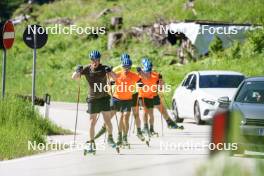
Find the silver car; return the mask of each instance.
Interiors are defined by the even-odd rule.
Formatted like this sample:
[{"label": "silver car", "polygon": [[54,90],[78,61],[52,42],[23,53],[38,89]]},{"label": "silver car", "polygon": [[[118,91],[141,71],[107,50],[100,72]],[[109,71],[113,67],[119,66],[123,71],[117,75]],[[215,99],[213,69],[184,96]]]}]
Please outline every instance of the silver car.
[{"label": "silver car", "polygon": [[233,100],[230,105],[230,109],[232,112],[236,112],[241,115],[239,119],[240,127],[240,134],[243,138],[243,141],[238,141],[242,143],[243,149],[239,151],[241,153],[248,148],[255,150],[264,149],[264,77],[251,77],[253,78],[248,78],[243,81],[240,86]]}]

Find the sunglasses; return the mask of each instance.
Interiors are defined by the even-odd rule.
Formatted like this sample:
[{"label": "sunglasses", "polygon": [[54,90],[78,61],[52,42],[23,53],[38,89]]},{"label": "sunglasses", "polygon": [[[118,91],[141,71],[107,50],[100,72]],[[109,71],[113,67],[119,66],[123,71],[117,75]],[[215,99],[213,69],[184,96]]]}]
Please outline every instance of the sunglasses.
[{"label": "sunglasses", "polygon": [[124,69],[129,70],[132,68],[130,67],[125,67],[123,66]]}]

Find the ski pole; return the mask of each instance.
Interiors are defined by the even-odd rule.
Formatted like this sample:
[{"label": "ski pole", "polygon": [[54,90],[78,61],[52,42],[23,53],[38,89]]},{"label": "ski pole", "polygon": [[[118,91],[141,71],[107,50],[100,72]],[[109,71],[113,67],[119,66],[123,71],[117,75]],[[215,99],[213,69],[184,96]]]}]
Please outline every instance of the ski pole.
[{"label": "ski pole", "polygon": [[162,127],[161,126],[162,130],[162,136],[164,136],[163,122],[163,115],[162,114],[163,110],[162,105],[160,105],[160,109],[161,117],[160,115],[161,119],[161,123]]},{"label": "ski pole", "polygon": [[[131,119],[129,131],[129,137],[131,133],[131,128],[133,124],[134,120],[132,117]],[[134,124],[135,124],[135,123],[134,122]]]},{"label": "ski pole", "polygon": [[[132,133],[134,134],[135,129],[136,125],[137,121],[136,123],[137,119],[135,118],[140,118],[139,115],[139,106],[138,108],[139,104],[139,97],[137,97],[136,108],[135,112],[136,111],[135,113],[133,110],[133,113],[135,117],[134,126],[133,124],[133,129]],[[137,115],[138,116],[135,115],[136,113]]]},{"label": "ski pole", "polygon": [[77,100],[76,115],[75,123],[74,138],[74,145],[75,147],[76,139],[76,134],[78,119],[79,106],[80,96],[80,90],[81,76],[78,81],[78,87],[77,96]]},{"label": "ski pole", "polygon": [[[110,86],[110,91],[111,101],[113,97],[112,87],[110,81],[109,76],[110,75],[106,74],[107,78],[108,81],[107,81]],[[117,125],[117,128],[119,128],[118,118],[117,117],[116,112],[114,113]],[[121,121],[120,123],[122,123]]]}]

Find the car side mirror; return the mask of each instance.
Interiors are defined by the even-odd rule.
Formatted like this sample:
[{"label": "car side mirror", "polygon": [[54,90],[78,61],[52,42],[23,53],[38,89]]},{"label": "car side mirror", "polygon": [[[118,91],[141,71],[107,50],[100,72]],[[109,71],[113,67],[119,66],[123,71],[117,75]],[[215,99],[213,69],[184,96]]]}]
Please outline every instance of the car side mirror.
[{"label": "car side mirror", "polygon": [[220,97],[218,100],[219,103],[230,103],[230,101],[229,97]]},{"label": "car side mirror", "polygon": [[187,89],[194,90],[196,88],[195,84],[192,83],[188,85],[187,88]]},{"label": "car side mirror", "polygon": [[229,106],[231,102],[229,98],[230,97],[220,97],[218,100],[219,104],[219,107],[224,109],[228,109]]}]

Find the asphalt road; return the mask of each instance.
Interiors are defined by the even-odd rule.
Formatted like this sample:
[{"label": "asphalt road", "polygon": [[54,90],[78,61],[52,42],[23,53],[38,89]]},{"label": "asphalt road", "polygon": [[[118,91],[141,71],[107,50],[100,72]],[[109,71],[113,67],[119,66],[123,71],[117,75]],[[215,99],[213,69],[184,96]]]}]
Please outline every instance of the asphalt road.
[{"label": "asphalt road", "polygon": [[[181,131],[177,130],[167,129],[165,121],[163,121],[164,129],[163,137],[162,134],[162,128],[160,115],[156,110],[155,115],[155,130],[160,133],[160,137],[152,137],[150,147],[147,147],[146,144],[138,140],[132,129],[128,139],[131,144],[131,149],[121,149],[119,156],[114,149],[108,147],[104,148],[104,135],[96,141],[98,146],[102,146],[97,152],[95,156],[91,155],[83,156],[83,151],[76,148],[71,150],[57,151],[51,151],[36,155],[8,161],[0,162],[0,175],[3,176],[59,176],[57,175],[70,176],[109,175],[121,176],[146,175],[195,175],[198,167],[208,159],[208,147],[205,145],[209,143],[210,129],[210,125],[205,125],[199,126],[195,125],[193,121],[187,119],[183,124],[185,129]],[[76,105],[69,103],[60,103],[56,102],[51,104],[50,113],[50,119],[64,128],[69,129],[74,129],[76,109]],[[89,119],[85,111],[86,109],[86,104],[81,104],[78,121],[78,129],[77,144],[82,145],[88,138],[88,125]],[[73,141],[73,135],[65,136],[50,136],[49,140],[53,142],[62,143],[69,143]],[[117,138],[115,117],[112,121],[114,128],[115,139]],[[98,119],[97,131],[103,123],[101,118]],[[40,112],[44,111],[41,107]]]}]

